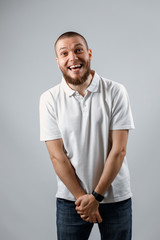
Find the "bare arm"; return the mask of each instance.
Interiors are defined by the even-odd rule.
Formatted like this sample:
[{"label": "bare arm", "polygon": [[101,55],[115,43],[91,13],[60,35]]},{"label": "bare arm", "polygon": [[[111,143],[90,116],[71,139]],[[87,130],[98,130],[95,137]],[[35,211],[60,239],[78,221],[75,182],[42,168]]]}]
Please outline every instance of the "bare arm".
[{"label": "bare arm", "polygon": [[81,196],[85,194],[86,194],[80,184],[77,176],[75,172],[75,170],[69,160],[64,151],[62,139],[58,139],[54,140],[46,141],[46,145],[52,162],[56,173],[69,190],[74,196],[77,199]]},{"label": "bare arm", "polygon": [[117,175],[120,170],[121,167],[125,156],[126,154],[126,149],[128,137],[128,130],[111,130],[109,136],[109,140],[111,145],[111,149],[106,160],[103,172],[97,186],[96,185],[95,191],[100,194],[103,195],[104,195],[107,190]]},{"label": "bare arm", "polygon": [[[119,171],[122,165],[124,158],[126,154],[126,150],[128,135],[128,130],[111,130],[109,134],[109,145],[110,150],[107,155],[107,157],[103,171],[100,179],[95,189],[96,192],[102,195],[104,195],[107,190],[115,178]],[[89,213],[92,214],[92,212],[95,212],[95,208],[96,206],[95,202],[97,202],[93,196],[92,194],[89,195],[80,197],[76,202],[77,207],[76,208],[77,212],[82,216],[82,218]],[[83,202],[84,203],[86,204],[84,206]],[[89,220],[89,217],[88,219],[85,220]]]},{"label": "bare arm", "polygon": [[[69,190],[74,196],[77,199],[84,195],[87,196],[87,195],[83,189],[80,184],[74,168],[67,157],[64,151],[62,139],[58,139],[54,140],[46,141],[46,145],[52,162],[56,173]],[[99,212],[97,208],[96,209],[94,212],[94,216],[95,216],[96,213],[96,217],[92,218],[94,217],[92,216],[89,217],[91,222],[95,222],[97,221],[96,218],[97,218],[100,223],[102,221]],[[87,216],[84,216],[84,221],[86,217]],[[89,216],[90,214],[86,215]]]}]

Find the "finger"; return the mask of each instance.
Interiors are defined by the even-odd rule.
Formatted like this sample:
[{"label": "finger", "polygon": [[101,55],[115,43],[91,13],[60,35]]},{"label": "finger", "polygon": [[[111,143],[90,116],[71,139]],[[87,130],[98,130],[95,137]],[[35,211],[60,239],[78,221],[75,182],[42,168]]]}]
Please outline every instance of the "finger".
[{"label": "finger", "polygon": [[86,211],[84,210],[83,212],[83,209],[81,209],[79,210],[78,208],[77,213],[81,215],[89,216],[89,213]]},{"label": "finger", "polygon": [[96,217],[92,217],[92,221],[93,223],[97,223],[97,218]]},{"label": "finger", "polygon": [[87,219],[88,217],[88,216],[83,214],[79,215],[82,217],[80,218]]},{"label": "finger", "polygon": [[86,212],[81,211],[77,211],[78,214],[81,215],[87,215]]},{"label": "finger", "polygon": [[77,211],[78,214],[83,215],[87,215],[87,212],[83,211]]},{"label": "finger", "polygon": [[75,208],[78,212],[79,210],[80,212],[82,207],[80,206],[76,206],[76,208]]},{"label": "finger", "polygon": [[99,213],[99,211],[96,215],[97,222],[100,223],[102,222],[102,219]]},{"label": "finger", "polygon": [[78,212],[78,211],[83,213],[82,207],[80,206],[78,207],[77,205],[76,208],[75,208],[77,212]]},{"label": "finger", "polygon": [[84,221],[88,221],[89,219],[89,217],[85,215],[80,215],[80,216]]},{"label": "finger", "polygon": [[92,216],[80,215],[83,220],[91,223],[97,223],[97,220],[95,216]]},{"label": "finger", "polygon": [[89,221],[94,223],[98,223],[98,221],[97,216],[99,215],[95,214],[93,215],[89,215]]},{"label": "finger", "polygon": [[95,217],[89,216],[86,220],[91,223],[96,223],[97,221]]},{"label": "finger", "polygon": [[81,202],[81,197],[80,197],[76,200],[75,205],[79,206]]},{"label": "finger", "polygon": [[84,220],[90,223],[93,223],[93,219],[89,217],[85,218]]},{"label": "finger", "polygon": [[76,210],[79,211],[84,212],[88,212],[86,211],[87,207],[83,207],[81,204],[80,206],[76,206]]}]

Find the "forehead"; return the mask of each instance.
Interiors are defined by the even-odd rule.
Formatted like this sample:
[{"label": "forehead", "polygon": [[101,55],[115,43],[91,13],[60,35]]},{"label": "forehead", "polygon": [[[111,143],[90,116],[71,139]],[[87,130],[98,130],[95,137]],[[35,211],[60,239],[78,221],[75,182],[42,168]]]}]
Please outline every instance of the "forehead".
[{"label": "forehead", "polygon": [[85,41],[79,36],[76,36],[72,37],[68,37],[67,39],[67,37],[63,39],[58,40],[57,44],[56,45],[56,50],[59,51],[62,49],[66,48],[70,49],[68,48],[73,48],[77,46],[81,46],[86,47]]}]

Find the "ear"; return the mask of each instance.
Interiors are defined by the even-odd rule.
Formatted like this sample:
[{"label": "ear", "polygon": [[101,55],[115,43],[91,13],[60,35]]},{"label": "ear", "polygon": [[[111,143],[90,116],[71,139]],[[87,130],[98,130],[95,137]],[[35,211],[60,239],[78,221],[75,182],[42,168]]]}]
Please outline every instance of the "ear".
[{"label": "ear", "polygon": [[92,60],[92,50],[90,48],[88,51],[90,60]]}]

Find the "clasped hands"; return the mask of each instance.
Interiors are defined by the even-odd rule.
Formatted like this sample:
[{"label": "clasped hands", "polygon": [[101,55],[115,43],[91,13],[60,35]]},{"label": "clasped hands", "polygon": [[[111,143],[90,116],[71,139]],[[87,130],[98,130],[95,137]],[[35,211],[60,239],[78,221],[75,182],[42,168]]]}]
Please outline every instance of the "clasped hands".
[{"label": "clasped hands", "polygon": [[99,212],[99,203],[94,197],[92,194],[85,194],[77,199],[75,203],[77,212],[83,220],[84,220],[91,223],[101,223],[102,221],[102,219]]}]

